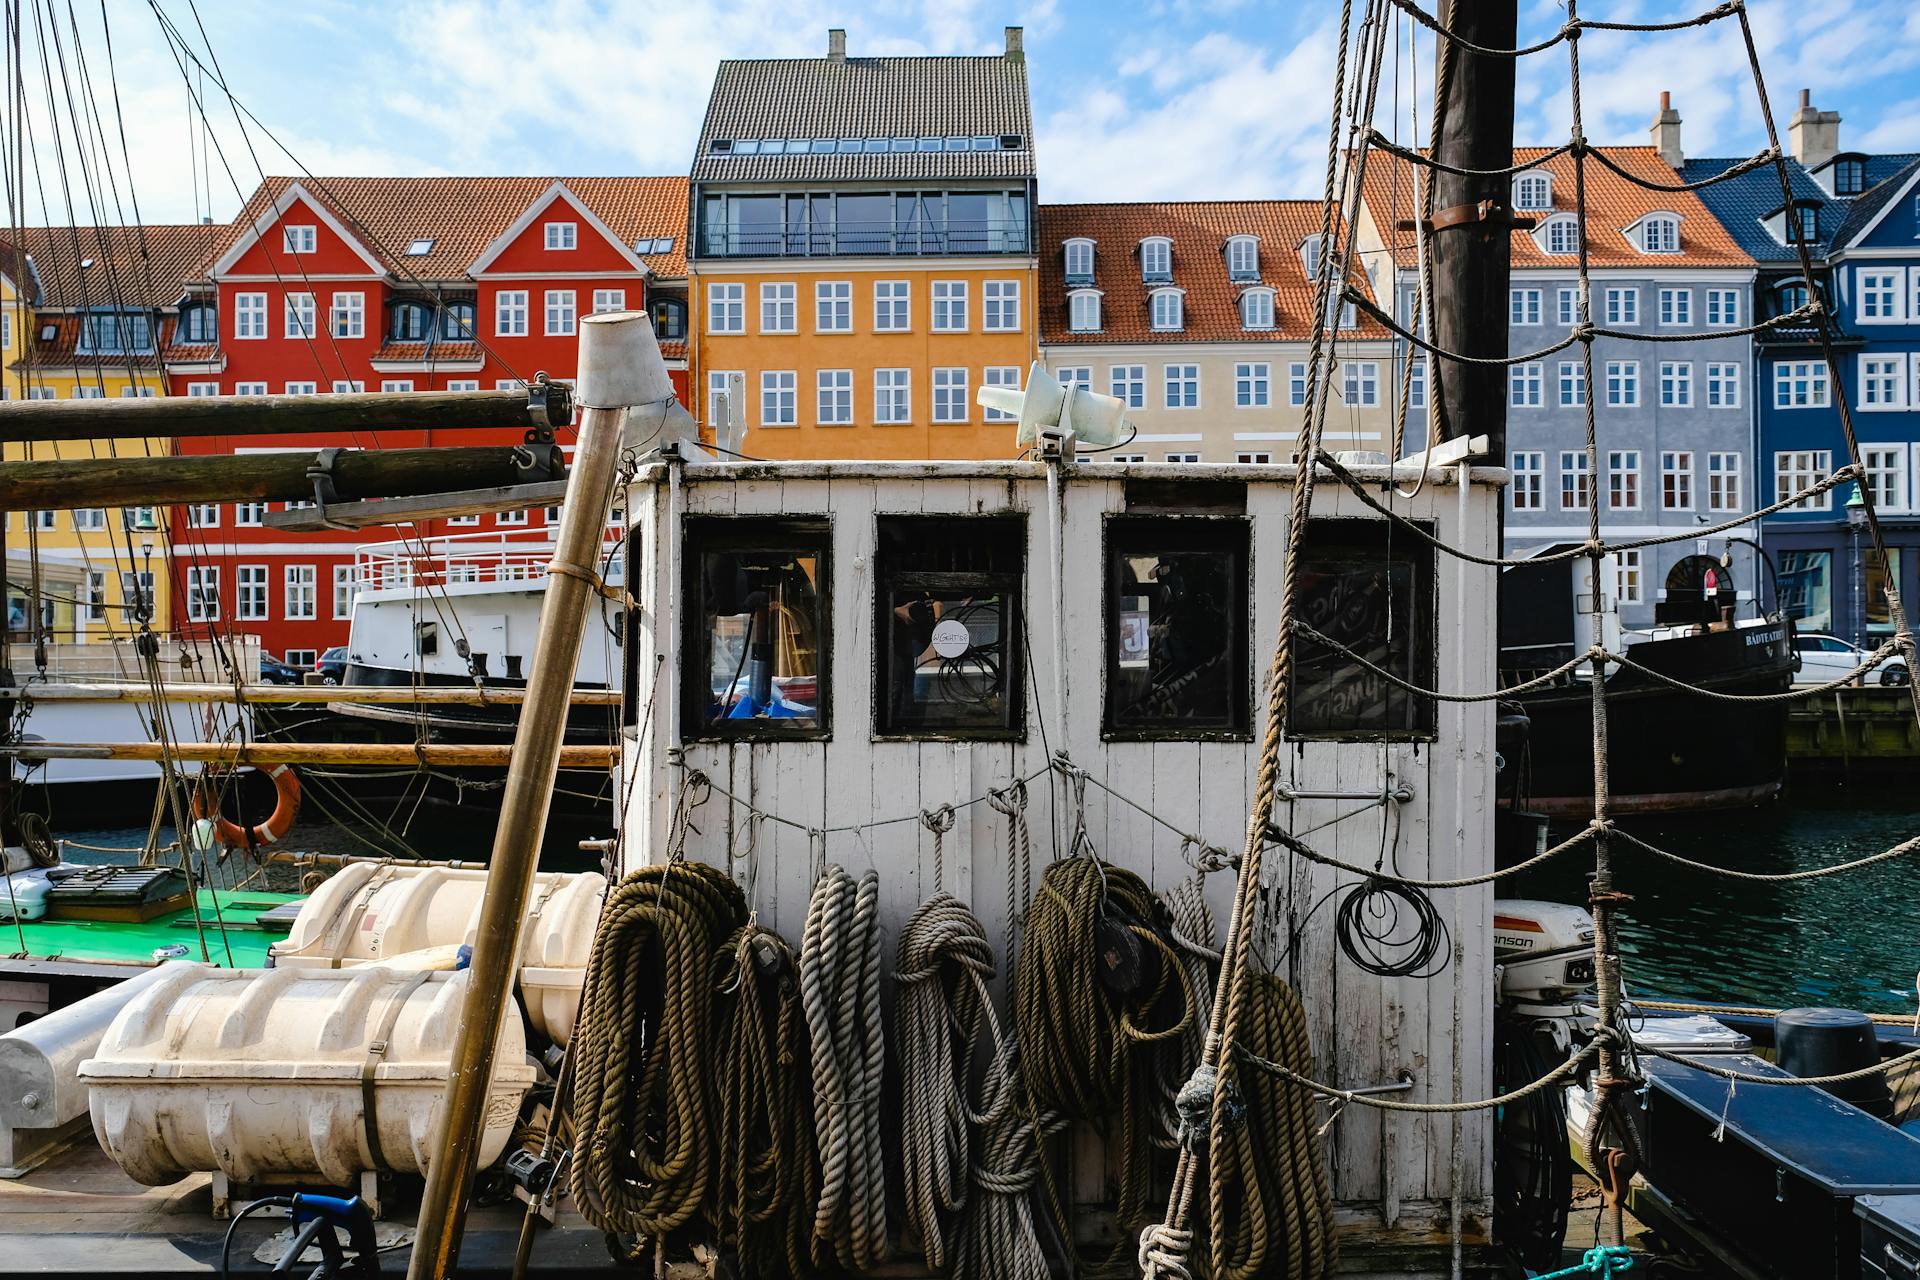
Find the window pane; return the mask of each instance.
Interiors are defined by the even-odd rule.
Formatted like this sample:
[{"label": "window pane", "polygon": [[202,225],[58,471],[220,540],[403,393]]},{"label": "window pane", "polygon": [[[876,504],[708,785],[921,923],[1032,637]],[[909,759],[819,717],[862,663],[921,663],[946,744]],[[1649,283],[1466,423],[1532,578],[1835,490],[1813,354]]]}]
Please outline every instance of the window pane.
[{"label": "window pane", "polygon": [[690,737],[821,732],[826,726],[826,631],[825,568],[828,533],[823,525],[698,519],[689,523],[689,594],[696,597],[688,614],[690,658],[683,714]]},{"label": "window pane", "polygon": [[[1308,627],[1359,655],[1369,663],[1415,685],[1431,689],[1434,680],[1433,551],[1404,533],[1396,541],[1384,521],[1321,520],[1310,523],[1300,566],[1299,617]],[[1289,732],[1294,735],[1422,737],[1434,731],[1433,699],[1413,695],[1310,635],[1302,634],[1298,644]]]},{"label": "window pane", "polygon": [[965,732],[1017,737],[1023,726],[1020,599],[1025,536],[1024,520],[998,517],[950,518],[897,517],[878,520],[876,637],[881,649],[876,671],[877,728],[881,733]]},{"label": "window pane", "polygon": [[1901,559],[1901,548],[1888,548],[1886,561],[1870,546],[1864,553],[1863,583],[1864,597],[1862,605],[1865,630],[1871,636],[1884,637],[1893,635],[1894,624],[1887,592],[1889,586],[1897,585]]},{"label": "window pane", "polygon": [[1833,625],[1831,590],[1831,553],[1826,551],[1785,550],[1778,554],[1778,588],[1784,610],[1807,631],[1828,631]]},{"label": "window pane", "polygon": [[1248,716],[1247,653],[1247,529],[1245,523],[1118,519],[1109,523],[1107,730],[1169,736],[1245,732]]}]

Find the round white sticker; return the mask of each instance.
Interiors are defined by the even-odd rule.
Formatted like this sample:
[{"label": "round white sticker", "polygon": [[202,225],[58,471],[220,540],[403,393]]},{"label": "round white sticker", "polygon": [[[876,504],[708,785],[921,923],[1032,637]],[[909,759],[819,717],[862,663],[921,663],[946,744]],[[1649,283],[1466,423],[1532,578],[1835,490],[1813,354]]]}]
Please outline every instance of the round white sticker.
[{"label": "round white sticker", "polygon": [[955,619],[944,619],[934,627],[930,642],[936,654],[945,659],[957,658],[967,652],[971,644],[969,632],[963,623]]}]

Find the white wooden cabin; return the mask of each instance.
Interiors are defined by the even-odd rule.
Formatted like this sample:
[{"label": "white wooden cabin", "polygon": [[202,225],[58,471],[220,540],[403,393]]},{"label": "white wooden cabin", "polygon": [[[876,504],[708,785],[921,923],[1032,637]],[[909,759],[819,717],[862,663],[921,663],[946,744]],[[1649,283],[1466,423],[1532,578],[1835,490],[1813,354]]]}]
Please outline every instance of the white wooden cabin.
[{"label": "white wooden cabin", "polygon": [[[627,569],[637,608],[628,646],[624,814],[632,856],[664,858],[684,764],[760,810],[799,825],[760,822],[716,792],[687,837],[686,855],[730,869],[765,922],[797,944],[820,862],[879,870],[886,946],[935,883],[934,836],[915,820],[814,841],[803,828],[844,827],[962,803],[1038,770],[1062,747],[1090,776],[1166,820],[1169,830],[1090,785],[1085,819],[1097,850],[1162,888],[1194,875],[1174,828],[1239,854],[1257,769],[1265,676],[1277,634],[1294,467],[1046,462],[685,464],[673,459],[642,466],[625,497],[632,533]],[[1336,662],[1318,699],[1297,694],[1333,727],[1286,743],[1283,776],[1291,792],[1377,797],[1404,786],[1410,800],[1298,799],[1278,805],[1276,821],[1336,858],[1420,878],[1476,874],[1493,867],[1493,704],[1411,703],[1377,678]],[[1452,936],[1453,962],[1432,980],[1375,978],[1341,957],[1331,905],[1314,914],[1291,949],[1287,925],[1351,877],[1268,848],[1256,951],[1298,987],[1309,1013],[1321,1078],[1342,1088],[1386,1084],[1410,1072],[1415,1102],[1490,1095],[1491,885],[1433,894]],[[1430,688],[1484,691],[1495,683],[1493,571],[1434,551],[1385,521],[1323,472],[1312,507],[1330,545],[1377,543],[1385,599],[1368,601],[1331,578],[1307,601],[1321,627]],[[1490,1117],[1483,1111],[1457,1122],[1349,1107],[1330,1134],[1335,1197],[1349,1245],[1441,1245],[1453,1194],[1459,1194],[1468,1246],[1486,1239],[1491,1193]],[[1009,576],[1025,640],[1020,689],[992,704],[1003,720],[986,728],[909,728],[901,710],[938,719],[938,680],[900,676],[875,598],[961,542],[970,568]],[[1146,553],[1163,536],[1169,546],[1211,548],[1239,573],[1246,626],[1224,628],[1230,679],[1208,687],[1240,714],[1143,723],[1138,699],[1125,726],[1109,711],[1109,684],[1156,639],[1110,557]],[[785,544],[821,609],[816,653],[778,652],[756,703],[781,703],[784,716],[728,715],[755,692],[750,657],[737,644],[747,613],[768,607],[766,575],[715,582],[728,546]],[[1396,507],[1457,548],[1494,555],[1502,470],[1435,469]],[[1007,819],[979,802],[960,809],[944,844],[945,888],[969,902],[994,936],[1005,938]],[[1074,814],[1055,775],[1030,783],[1036,883],[1047,859],[1066,851]],[[1362,479],[1412,491],[1419,474],[1407,464],[1357,468]],[[1235,871],[1206,877],[1217,930],[1224,932]],[[1105,1184],[1096,1160],[1075,1159],[1080,1202],[1099,1201]],[[997,623],[968,604],[969,641],[997,644]],[[803,590],[775,603],[774,613],[807,607]],[[1396,636],[1369,633],[1385,616],[1398,619]],[[1005,521],[957,527],[938,518]]]}]

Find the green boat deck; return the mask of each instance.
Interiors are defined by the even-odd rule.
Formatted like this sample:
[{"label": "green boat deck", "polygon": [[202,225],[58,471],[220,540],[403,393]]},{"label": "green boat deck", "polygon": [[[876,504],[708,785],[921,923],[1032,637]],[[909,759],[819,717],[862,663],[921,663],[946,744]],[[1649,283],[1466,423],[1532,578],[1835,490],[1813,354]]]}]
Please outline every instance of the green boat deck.
[{"label": "green boat deck", "polygon": [[21,947],[26,959],[150,966],[156,949],[184,943],[190,950],[185,960],[209,959],[220,967],[259,968],[265,965],[269,945],[288,936],[286,927],[260,924],[258,916],[288,903],[301,901],[305,895],[242,890],[200,889],[198,907],[208,955],[203,957],[193,908],[184,908],[140,923],[44,919],[18,925],[0,924],[0,948]]}]

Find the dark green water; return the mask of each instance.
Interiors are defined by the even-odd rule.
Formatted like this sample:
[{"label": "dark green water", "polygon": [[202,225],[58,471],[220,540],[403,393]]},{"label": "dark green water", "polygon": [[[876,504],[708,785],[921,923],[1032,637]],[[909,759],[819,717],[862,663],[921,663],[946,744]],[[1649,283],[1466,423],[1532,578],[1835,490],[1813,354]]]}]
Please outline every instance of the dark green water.
[{"label": "dark green water", "polygon": [[[1616,883],[1634,899],[1626,905],[1621,935],[1626,988],[1639,996],[1774,1007],[1830,1005],[1884,1013],[1911,1013],[1916,1006],[1915,975],[1920,966],[1920,854],[1833,876],[1781,884],[1757,884],[1706,876],[1629,847],[1616,852]],[[1706,862],[1753,872],[1780,873],[1842,863],[1891,847],[1920,833],[1920,793],[1900,804],[1881,793],[1859,803],[1811,803],[1804,794],[1791,804],[1737,813],[1622,822],[1623,826],[1657,846]],[[1502,894],[1583,903],[1591,855],[1582,849],[1500,888]]]}]

